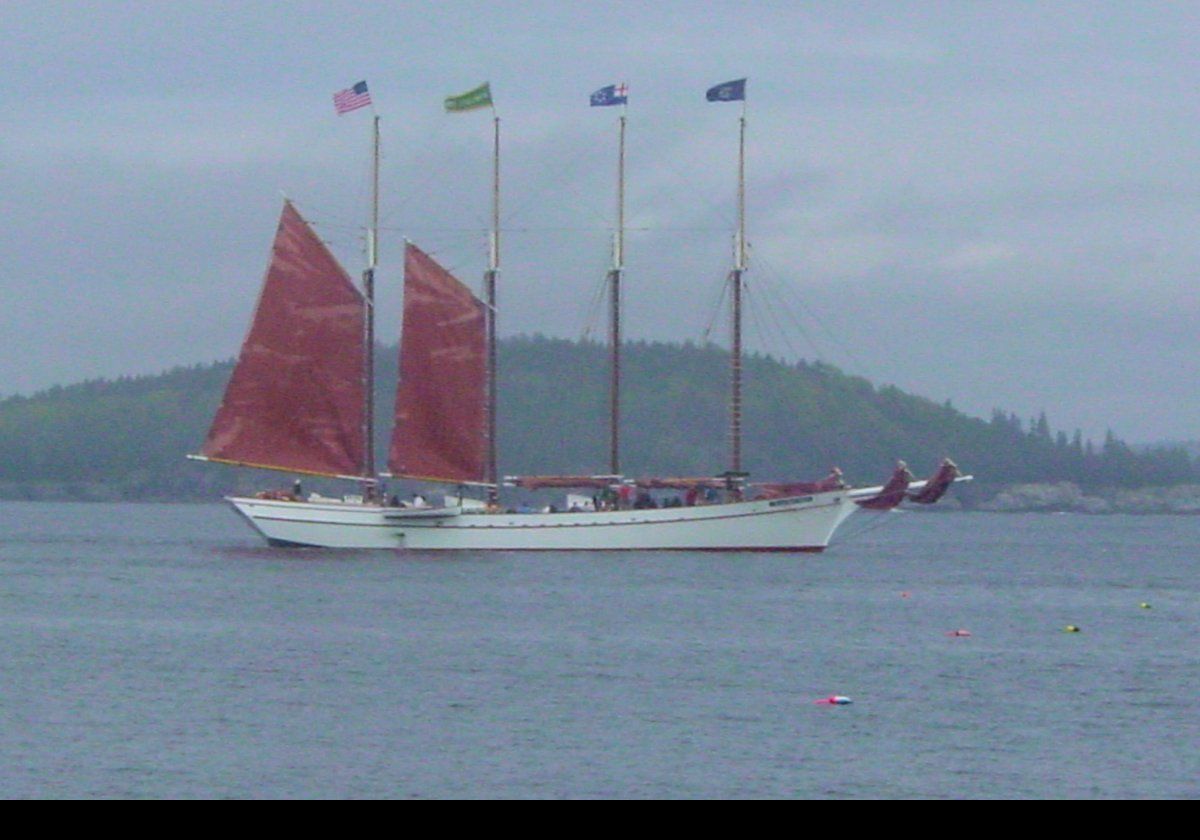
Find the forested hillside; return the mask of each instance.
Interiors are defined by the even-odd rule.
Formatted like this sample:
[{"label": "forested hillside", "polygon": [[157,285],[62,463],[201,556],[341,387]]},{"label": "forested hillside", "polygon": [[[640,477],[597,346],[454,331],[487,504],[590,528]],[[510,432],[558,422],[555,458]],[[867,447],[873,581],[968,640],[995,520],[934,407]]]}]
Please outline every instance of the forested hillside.
[{"label": "forested hillside", "polygon": [[[1025,482],[1072,482],[1085,488],[1159,486],[1197,481],[1196,465],[1183,447],[1136,451],[1112,436],[1097,444],[1052,428],[1044,415],[1025,422],[998,409],[990,419],[968,417],[951,407],[870,383],[821,363],[788,364],[753,356],[746,361],[744,463],[756,480],[818,478],[836,464],[854,485],[885,480],[897,458],[906,459],[915,473],[926,474],[946,455],[977,476],[976,484],[960,490],[968,502],[1004,485]],[[186,461],[185,454],[198,451],[231,369],[228,362],[174,370],[161,375],[90,382],[0,401],[0,498],[205,499],[230,491],[284,483],[287,477]],[[607,471],[607,352],[602,346],[536,337],[509,339],[501,345],[500,467],[503,473],[591,473]],[[624,358],[623,469],[629,475],[706,475],[724,470],[727,459],[728,355],[719,348],[639,343],[629,345]],[[388,429],[396,364],[394,347],[379,351],[379,451]]]}]

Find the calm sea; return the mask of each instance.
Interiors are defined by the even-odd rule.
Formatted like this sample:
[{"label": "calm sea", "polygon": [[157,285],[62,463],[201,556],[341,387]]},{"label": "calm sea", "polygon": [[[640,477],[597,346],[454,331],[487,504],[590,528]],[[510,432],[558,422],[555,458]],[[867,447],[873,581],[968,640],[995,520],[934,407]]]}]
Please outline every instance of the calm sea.
[{"label": "calm sea", "polygon": [[[560,554],[409,555],[269,550],[223,506],[5,504],[0,504],[0,791],[2,797],[473,798],[821,797],[826,798],[1180,798],[1200,795],[1200,518],[957,514],[858,514],[823,555]],[[853,699],[847,707],[815,704],[834,693]]]}]

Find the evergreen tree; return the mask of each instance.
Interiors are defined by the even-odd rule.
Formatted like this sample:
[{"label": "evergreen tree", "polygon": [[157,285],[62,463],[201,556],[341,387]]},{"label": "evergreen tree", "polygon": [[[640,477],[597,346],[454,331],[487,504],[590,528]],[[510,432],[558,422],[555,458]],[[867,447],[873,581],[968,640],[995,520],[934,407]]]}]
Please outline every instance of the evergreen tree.
[{"label": "evergreen tree", "polygon": [[[1086,488],[1157,486],[1198,481],[1197,463],[1184,445],[1136,451],[1109,431],[1099,449],[1079,431],[1055,433],[1044,410],[1025,427],[1017,415],[996,408],[988,421],[964,415],[949,405],[909,395],[890,385],[878,387],[822,362],[802,361],[792,365],[754,355],[745,359],[745,465],[758,480],[817,478],[838,465],[855,485],[873,483],[887,476],[897,458],[905,458],[916,472],[927,471],[950,455],[982,485],[1071,481]],[[84,498],[207,498],[281,479],[185,461],[184,455],[199,449],[233,366],[225,362],[175,369],[160,375],[93,381],[0,400],[0,497],[37,498],[50,492]],[[502,472],[596,473],[607,470],[607,355],[604,346],[531,336],[501,342],[500,452]],[[630,475],[710,475],[726,469],[728,458],[728,354],[717,347],[636,342],[625,347],[622,468]],[[377,450],[381,464],[386,454],[398,350],[393,347],[377,351]]]}]

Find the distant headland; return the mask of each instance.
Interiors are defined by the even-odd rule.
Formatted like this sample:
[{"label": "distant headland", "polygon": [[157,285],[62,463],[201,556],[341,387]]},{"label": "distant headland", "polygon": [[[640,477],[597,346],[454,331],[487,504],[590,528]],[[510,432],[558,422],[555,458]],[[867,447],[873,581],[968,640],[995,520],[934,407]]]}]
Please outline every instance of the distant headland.
[{"label": "distant headland", "polygon": [[[1150,514],[1200,512],[1200,465],[1187,444],[1134,448],[1110,433],[1099,443],[1052,428],[1044,413],[1026,421],[997,408],[989,420],[966,415],[951,406],[868,381],[820,361],[785,362],[766,356],[750,356],[745,361],[744,464],[758,481],[824,477],[836,465],[853,485],[869,485],[887,478],[899,458],[922,476],[949,456],[976,480],[956,487],[938,509]],[[246,470],[220,470],[184,459],[200,446],[229,377],[231,362],[217,362],[152,375],[93,381],[0,399],[0,499],[59,501],[202,501],[287,483],[289,477]],[[564,475],[600,472],[607,459],[606,349],[597,343],[528,336],[501,341],[500,373],[506,398],[498,410],[503,473],[517,473],[530,464]],[[708,475],[725,463],[727,351],[711,345],[629,342],[625,360],[624,462],[630,475]],[[381,346],[376,353],[380,382],[395,381],[397,348]],[[383,384],[376,400],[381,430],[393,405],[389,387]]]}]

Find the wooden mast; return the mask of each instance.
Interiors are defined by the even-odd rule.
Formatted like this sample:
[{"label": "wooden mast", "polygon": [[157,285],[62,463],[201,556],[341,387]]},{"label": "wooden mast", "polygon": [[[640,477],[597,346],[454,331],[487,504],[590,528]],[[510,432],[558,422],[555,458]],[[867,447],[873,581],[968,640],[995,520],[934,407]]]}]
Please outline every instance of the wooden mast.
[{"label": "wooden mast", "polygon": [[487,497],[489,506],[494,508],[499,502],[497,443],[498,372],[497,335],[497,281],[500,259],[500,122],[491,93],[489,81],[463,94],[445,97],[444,104],[446,112],[466,112],[490,106],[493,116],[493,154],[492,209],[489,237],[488,267],[484,274],[484,287],[486,327],[485,426],[484,433],[487,439],[487,447],[484,482],[488,487]]},{"label": "wooden mast", "polygon": [[624,228],[625,146],[626,116],[623,112],[619,119],[619,134],[617,204],[617,227],[614,235],[613,254],[613,266],[609,273],[610,295],[610,462],[610,475],[620,475],[620,396],[621,374],[621,282],[623,269]]},{"label": "wooden mast", "polygon": [[486,482],[489,486],[488,493],[489,506],[497,506],[499,497],[498,481],[497,432],[498,382],[497,329],[496,322],[497,306],[496,283],[500,262],[500,120],[493,107],[494,141],[493,153],[492,220],[489,242],[489,267],[485,274],[485,290],[487,310],[487,426],[488,446]]},{"label": "wooden mast", "polygon": [[734,242],[734,267],[730,275],[732,290],[731,392],[730,465],[729,469],[735,479],[742,471],[742,310],[743,276],[746,269],[745,214],[745,140],[746,120],[743,100],[743,112],[740,118],[738,181],[737,231]]},{"label": "wooden mast", "polygon": [[372,210],[367,239],[367,266],[363,271],[364,315],[364,363],[363,477],[363,483],[368,496],[372,495],[376,484],[376,471],[374,447],[374,356],[375,333],[374,282],[378,256],[380,141],[380,117],[374,114],[373,129]]}]

